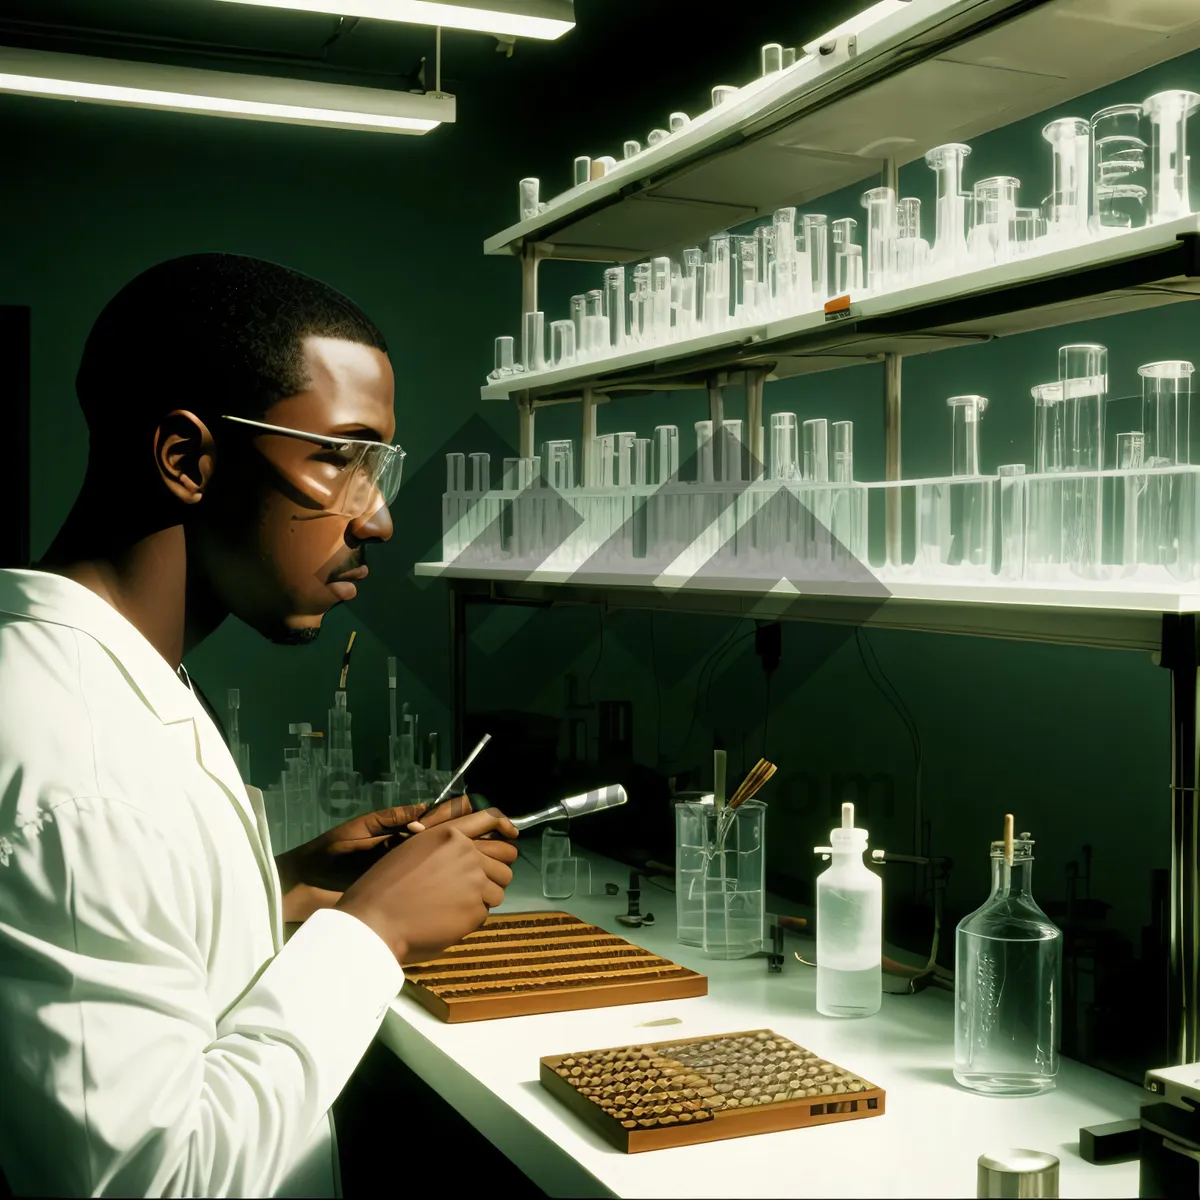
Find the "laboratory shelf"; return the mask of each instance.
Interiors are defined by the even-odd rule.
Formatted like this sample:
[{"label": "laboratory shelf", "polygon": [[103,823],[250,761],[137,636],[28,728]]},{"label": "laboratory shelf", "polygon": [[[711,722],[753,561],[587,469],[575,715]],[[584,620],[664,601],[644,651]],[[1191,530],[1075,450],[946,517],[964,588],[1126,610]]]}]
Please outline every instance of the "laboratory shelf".
[{"label": "laboratory shelf", "polygon": [[[715,230],[769,214],[782,205],[800,205],[878,174],[883,160],[904,166],[937,144],[966,141],[1200,47],[1200,7],[1192,0],[1156,0],[1151,4],[1080,0],[913,0],[909,6],[859,34],[853,56],[843,42],[833,54],[800,60],[794,67],[743,88],[734,101],[693,120],[690,126],[618,166],[604,178],[573,188],[550,201],[538,216],[507,228],[483,243],[486,254],[520,253],[532,247],[542,257],[619,263],[692,245]],[[573,152],[600,154],[605,148],[580,146]]]},{"label": "laboratory shelf", "polygon": [[416,576],[446,579],[465,598],[493,603],[598,606],[610,611],[633,610],[838,624],[1158,652],[1163,643],[1163,618],[1200,613],[1200,592],[1017,583],[901,582],[873,583],[867,576],[857,584],[813,581],[802,593],[789,581],[749,580],[743,576],[645,574],[494,565],[480,566],[426,562],[414,565]]},{"label": "laboratory shelf", "polygon": [[715,373],[768,368],[767,380],[824,371],[880,359],[887,354],[910,356],[1014,334],[1200,298],[1200,214],[1178,220],[853,302],[847,315],[831,319],[819,311],[660,345],[641,347],[593,361],[490,381],[480,391],[483,400],[514,400],[518,394],[529,396],[535,405],[580,398],[585,388],[597,396],[708,386]]}]

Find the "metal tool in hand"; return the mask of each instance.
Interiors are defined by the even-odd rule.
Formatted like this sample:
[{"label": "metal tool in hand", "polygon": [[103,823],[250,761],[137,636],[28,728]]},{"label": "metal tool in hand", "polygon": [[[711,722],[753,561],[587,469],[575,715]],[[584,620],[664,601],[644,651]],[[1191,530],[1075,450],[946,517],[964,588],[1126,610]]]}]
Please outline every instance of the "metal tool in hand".
[{"label": "metal tool in hand", "polygon": [[[518,817],[510,818],[513,825],[521,832],[529,828],[552,820],[577,817],[605,809],[624,805],[628,799],[625,789],[619,783],[567,798],[543,809]],[[491,838],[501,836],[492,832],[483,836]]]},{"label": "metal tool in hand", "polygon": [[467,770],[482,751],[491,738],[490,734],[485,734],[466,759],[451,778],[438,796],[428,807],[433,808],[445,801],[453,792],[454,788],[461,782]]}]

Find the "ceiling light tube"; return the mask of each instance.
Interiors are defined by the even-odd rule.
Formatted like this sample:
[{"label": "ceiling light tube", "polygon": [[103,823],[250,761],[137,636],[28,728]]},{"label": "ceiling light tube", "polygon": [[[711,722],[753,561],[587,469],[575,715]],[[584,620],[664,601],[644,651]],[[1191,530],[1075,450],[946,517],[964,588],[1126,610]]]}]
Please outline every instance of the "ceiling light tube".
[{"label": "ceiling light tube", "polygon": [[0,47],[0,92],[254,120],[394,134],[423,134],[443,123],[455,121],[455,97],[441,94],[416,95],[404,92],[208,70]]},{"label": "ceiling light tube", "polygon": [[507,36],[544,40],[556,40],[575,26],[572,0],[461,0],[457,3],[431,2],[427,0],[226,0],[226,2],[255,4],[259,6],[436,26]]}]

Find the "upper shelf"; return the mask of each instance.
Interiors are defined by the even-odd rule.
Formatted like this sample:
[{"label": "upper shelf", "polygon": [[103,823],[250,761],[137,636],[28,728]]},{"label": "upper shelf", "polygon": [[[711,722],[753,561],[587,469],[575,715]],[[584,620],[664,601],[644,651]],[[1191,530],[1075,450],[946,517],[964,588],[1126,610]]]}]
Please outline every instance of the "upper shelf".
[{"label": "upper shelf", "polygon": [[607,358],[530,374],[523,373],[487,383],[480,391],[484,400],[510,399],[519,392],[539,404],[579,398],[584,388],[606,395],[705,385],[714,372],[766,367],[775,379],[878,360],[886,353],[914,355],[1006,335],[1097,318],[1200,297],[1200,214],[1173,222],[1136,230],[1094,242],[854,302],[847,317],[830,321],[819,311],[753,326],[744,326],[673,343],[633,349]]},{"label": "upper shelf", "polygon": [[842,61],[811,59],[741,91],[736,103],[720,107],[596,181],[572,189],[553,199],[537,218],[510,226],[483,244],[488,254],[518,253],[532,243],[546,256],[575,260],[625,262],[694,244],[714,231],[769,214],[783,205],[801,205],[879,173],[884,158],[904,166],[937,144],[974,138],[1200,47],[1200,4],[1191,0],[914,0],[909,7],[859,35],[857,55]]},{"label": "upper shelf", "polygon": [[844,586],[822,593],[818,584],[804,594],[782,581],[774,585],[741,577],[636,575],[630,573],[427,562],[413,566],[418,577],[447,579],[466,592],[509,603],[599,605],[605,608],[828,623],[1156,652],[1161,646],[1163,615],[1200,613],[1200,595],[1185,588],[1114,588],[1023,583],[888,582],[885,594],[851,595]]}]

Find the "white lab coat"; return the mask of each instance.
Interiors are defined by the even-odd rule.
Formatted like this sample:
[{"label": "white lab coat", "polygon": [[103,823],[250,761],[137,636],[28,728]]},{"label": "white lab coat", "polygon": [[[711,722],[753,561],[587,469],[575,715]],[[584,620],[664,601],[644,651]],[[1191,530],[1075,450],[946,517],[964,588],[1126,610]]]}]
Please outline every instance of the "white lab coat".
[{"label": "white lab coat", "polygon": [[98,596],[72,581],[37,571],[0,571],[0,1164],[16,1194],[221,1196],[338,1195],[338,1173],[330,1107],[375,1034],[404,977],[387,946],[365,924],[338,910],[319,911],[283,945],[280,892],[260,793],[244,787],[218,730],[193,693],[135,628]]}]

